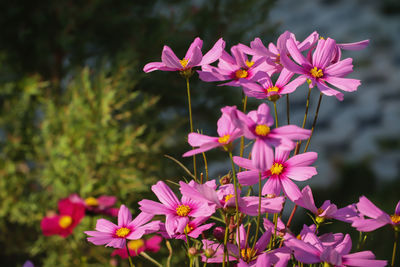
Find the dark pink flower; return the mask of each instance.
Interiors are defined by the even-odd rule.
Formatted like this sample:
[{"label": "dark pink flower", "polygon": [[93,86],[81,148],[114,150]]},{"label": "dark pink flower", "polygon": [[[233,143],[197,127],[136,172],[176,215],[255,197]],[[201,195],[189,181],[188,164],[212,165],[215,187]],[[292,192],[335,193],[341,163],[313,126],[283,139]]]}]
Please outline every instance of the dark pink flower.
[{"label": "dark pink flower", "polygon": [[312,131],[304,129],[294,125],[287,125],[273,129],[269,128],[274,124],[274,120],[270,114],[269,107],[264,103],[258,106],[257,111],[251,111],[246,115],[234,107],[227,107],[226,111],[230,116],[232,121],[237,127],[241,129],[245,137],[249,139],[255,139],[251,153],[253,166],[259,170],[265,170],[272,166],[273,158],[273,151],[271,146],[277,147],[281,145],[283,149],[290,150],[294,148],[294,140],[302,140],[307,139],[310,135]]},{"label": "dark pink flower", "polygon": [[116,248],[121,248],[125,247],[126,240],[135,240],[140,239],[143,235],[153,233],[159,230],[160,221],[155,221],[148,223],[154,216],[148,213],[142,212],[132,221],[132,215],[128,208],[124,205],[121,205],[118,215],[118,226],[108,220],[102,219],[97,220],[96,227],[96,231],[85,231],[85,235],[86,234],[90,236],[86,239],[96,245],[103,245],[110,246]]},{"label": "dark pink flower", "polygon": [[93,197],[89,197],[84,200],[85,206],[87,211],[91,213],[98,214],[103,214],[112,216],[116,217],[118,214],[118,208],[114,208],[113,206],[115,205],[116,201],[117,200],[115,196],[111,196],[103,195],[97,198]]},{"label": "dark pink flower", "polygon": [[390,215],[386,213],[374,205],[369,199],[364,196],[361,196],[358,203],[356,205],[359,212],[364,216],[368,217],[370,218],[359,218],[353,221],[352,226],[356,228],[359,231],[365,232],[369,232],[384,226],[388,224],[392,226],[395,230],[400,231],[400,201],[397,203],[394,214]]},{"label": "dark pink flower", "polygon": [[184,58],[180,60],[175,54],[170,47],[165,45],[163,49],[161,58],[163,62],[153,62],[149,63],[144,66],[144,72],[151,72],[156,70],[167,71],[182,71],[189,70],[194,67],[198,66],[207,65],[217,60],[220,56],[225,47],[225,41],[221,38],[216,42],[212,49],[203,56],[201,51],[203,42],[198,36],[190,46]]},{"label": "dark pink flower", "polygon": [[42,219],[41,223],[41,227],[42,231],[45,236],[54,235],[59,235],[63,237],[67,237],[68,235],[72,234],[73,229],[80,223],[85,214],[85,206],[79,201],[74,201],[69,197],[59,201],[58,204],[59,215],[49,216]]},{"label": "dark pink flower", "polygon": [[285,194],[290,200],[294,201],[300,198],[302,195],[298,187],[292,180],[299,181],[305,181],[317,174],[315,167],[308,166],[314,163],[317,158],[317,153],[313,152],[308,152],[294,156],[288,159],[291,150],[282,149],[282,147],[277,147],[275,150],[275,157],[272,158],[272,162],[267,162],[264,164],[268,167],[264,170],[255,168],[253,161],[245,158],[235,157],[233,158],[235,163],[239,166],[249,170],[238,173],[238,179],[240,184],[248,186],[258,183],[260,172],[261,174],[261,179],[268,179],[263,187],[262,192],[263,195],[272,195],[279,196],[282,189]]},{"label": "dark pink flower", "polygon": [[234,125],[231,121],[229,115],[224,112],[225,108],[221,108],[222,115],[217,123],[218,127],[217,130],[219,137],[212,137],[197,133],[189,133],[188,140],[189,144],[193,147],[199,147],[189,151],[184,154],[183,157],[187,157],[210,150],[216,147],[223,147],[227,150],[231,150],[232,142],[242,135],[241,130]]},{"label": "dark pink flower", "polygon": [[203,203],[195,200],[187,196],[183,196],[180,201],[171,190],[164,182],[160,181],[157,184],[152,186],[152,190],[155,194],[161,203],[145,199],[139,202],[140,208],[143,212],[149,213],[155,215],[166,215],[165,226],[167,232],[170,236],[174,236],[177,233],[183,233],[191,218],[204,217],[210,217],[215,211],[215,205],[211,206],[204,202]]},{"label": "dark pink flower", "polygon": [[[160,249],[160,244],[163,238],[160,236],[156,235],[148,239],[143,239],[131,240],[127,243],[129,250],[131,256],[136,256],[140,254],[142,252],[158,252]],[[115,249],[111,255],[112,256],[118,255],[119,256],[124,259],[128,259],[128,254],[126,249],[125,247],[123,248]]]}]

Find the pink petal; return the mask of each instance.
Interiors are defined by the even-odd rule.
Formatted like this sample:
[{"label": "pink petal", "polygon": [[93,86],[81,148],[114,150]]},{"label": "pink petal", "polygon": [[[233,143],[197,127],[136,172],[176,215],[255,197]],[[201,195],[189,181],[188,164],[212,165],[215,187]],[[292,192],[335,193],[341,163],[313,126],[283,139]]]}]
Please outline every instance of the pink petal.
[{"label": "pink petal", "polygon": [[267,145],[266,142],[260,139],[256,139],[255,143],[253,144],[252,153],[252,161],[253,165],[257,170],[262,171],[269,169],[272,166],[274,157],[272,148]]},{"label": "pink petal", "polygon": [[400,215],[400,201],[399,201],[396,206],[395,210],[395,214],[397,215]]},{"label": "pink petal", "polygon": [[315,205],[311,189],[309,186],[307,186],[303,188],[302,193],[302,198],[295,202],[295,203],[300,206],[311,211],[312,213],[317,214],[317,209]]},{"label": "pink petal", "polygon": [[179,60],[170,47],[166,46],[164,46],[162,53],[162,61],[165,65],[165,66],[170,68],[174,68],[178,70],[183,68]]},{"label": "pink petal", "polygon": [[[124,238],[113,238],[107,245],[106,243],[106,247],[122,248],[125,247],[126,241],[126,239]],[[89,238],[88,239],[89,241]]]},{"label": "pink petal", "polygon": [[330,96],[335,96],[338,100],[343,101],[343,94],[338,91],[331,88],[326,85],[322,82],[321,81],[317,81],[317,86],[320,91],[324,94]]},{"label": "pink petal", "polygon": [[277,135],[278,136],[282,136],[291,140],[303,140],[308,138],[311,134],[311,130],[303,129],[295,125],[285,125],[287,126],[282,126],[271,130],[271,134]]},{"label": "pink petal", "polygon": [[369,43],[369,40],[364,40],[362,41],[351,43],[337,44],[337,46],[344,50],[359,50],[363,49],[367,47]]},{"label": "pink petal", "polygon": [[164,63],[162,62],[152,62],[147,64],[146,64],[143,69],[143,71],[147,73],[150,72],[157,70],[168,71],[175,71],[176,69],[177,68],[172,68],[166,67]]},{"label": "pink petal", "polygon": [[259,171],[243,171],[237,174],[237,176],[238,180],[241,185],[248,186],[253,185],[258,183],[259,179]]},{"label": "pink petal", "polygon": [[279,146],[275,148],[275,157],[274,162],[283,163],[286,161],[291,151],[282,146]]},{"label": "pink petal", "polygon": [[108,243],[113,239],[111,234],[110,233],[106,233],[93,231],[87,231],[84,233],[88,235],[91,236],[86,239],[90,242],[91,242],[96,245],[103,245]]},{"label": "pink petal", "polygon": [[[305,57],[301,54],[296,45],[293,39],[289,38],[286,42],[287,51],[289,52],[293,59],[295,61],[300,65],[304,65],[308,64],[308,63]],[[281,54],[281,59],[283,58]]]},{"label": "pink petal", "polygon": [[270,113],[270,110],[268,106],[264,103],[263,103],[259,105],[257,111],[257,119],[255,120],[257,123],[258,124],[265,124],[269,126],[271,126],[274,122],[274,120]]},{"label": "pink petal", "polygon": [[205,145],[200,146],[200,148],[194,149],[187,152],[182,155],[182,157],[187,157],[192,156],[196,154],[202,153],[212,149],[216,147],[222,146],[223,145],[217,142],[212,142],[214,143],[203,144]]},{"label": "pink petal", "polygon": [[193,52],[192,56],[188,59],[187,66],[186,64],[185,69],[200,65],[200,63],[202,59],[202,53],[200,48],[199,47],[195,47],[193,51]]},{"label": "pink petal", "polygon": [[307,166],[313,164],[316,160],[318,156],[319,155],[315,152],[308,152],[300,154],[294,156],[290,158],[286,161],[286,164],[291,167],[296,167]]},{"label": "pink petal", "polygon": [[283,190],[285,194],[290,200],[294,202],[301,198],[302,196],[302,195],[299,189],[296,184],[293,183],[290,179],[286,178],[281,178],[280,181],[282,185]]},{"label": "pink petal", "polygon": [[273,54],[265,47],[260,38],[256,37],[250,44],[251,48],[253,49],[256,54],[263,56],[271,56],[275,55]]},{"label": "pink petal", "polygon": [[153,214],[164,215],[170,214],[176,209],[169,208],[160,203],[153,201],[145,199],[143,200],[142,200],[138,203],[140,206],[140,210],[147,213]]},{"label": "pink petal", "polygon": [[188,138],[188,142],[192,147],[196,147],[201,146],[207,143],[218,142],[218,138],[217,137],[213,137],[197,133],[189,133]]},{"label": "pink petal", "polygon": [[361,84],[360,80],[355,79],[343,78],[335,77],[329,76],[331,77],[326,77],[325,80],[327,82],[338,88],[348,92],[352,92],[357,90],[358,86]]},{"label": "pink petal", "polygon": [[323,72],[325,76],[332,76],[343,77],[352,72],[353,72],[353,69],[352,58],[347,58],[343,60],[328,66],[325,69]]},{"label": "pink petal", "polygon": [[234,163],[241,167],[245,169],[252,170],[254,169],[254,166],[252,165],[252,161],[249,159],[244,158],[236,156],[234,156],[233,159]]},{"label": "pink petal", "polygon": [[136,228],[143,225],[144,224],[150,221],[154,216],[154,214],[144,213],[146,212],[142,212],[128,225],[130,226],[134,226]]},{"label": "pink petal", "polygon": [[285,86],[290,80],[294,74],[295,73],[288,71],[290,70],[284,69],[283,69],[279,76],[279,77],[275,84],[279,87],[281,88]]},{"label": "pink petal", "polygon": [[356,228],[359,231],[364,232],[368,232],[373,231],[388,224],[388,222],[378,220],[374,219],[355,219],[352,224],[352,227]]},{"label": "pink petal", "polygon": [[282,186],[278,178],[275,177],[277,176],[273,176],[269,178],[265,184],[262,190],[262,195],[273,194],[277,196],[280,194]]},{"label": "pink petal", "polygon": [[237,128],[232,122],[229,115],[225,113],[222,113],[222,115],[218,121],[217,124],[217,129],[218,135],[222,137],[223,136],[229,134],[229,135],[233,133],[236,128],[237,130]]},{"label": "pink petal", "polygon": [[312,58],[313,66],[320,68],[318,69],[323,69],[331,62],[333,53],[334,53],[336,44],[334,40],[330,38],[325,39],[327,40],[321,39],[318,41],[317,46],[315,50]]},{"label": "pink petal", "polygon": [[[286,54],[282,54],[280,57],[280,61],[284,67],[285,68],[294,73],[301,74],[308,74],[308,72],[301,66],[299,66],[289,59],[287,55]],[[308,66],[309,64],[305,65]]]},{"label": "pink petal", "polygon": [[184,58],[188,60],[190,60],[195,52],[193,51],[197,48],[199,48],[201,52],[202,44],[203,46],[203,41],[198,37],[196,37],[194,41],[191,44]]},{"label": "pink petal", "polygon": [[201,65],[211,64],[212,63],[217,60],[221,57],[222,51],[224,51],[225,46],[225,42],[221,37],[208,52],[204,55],[200,64]]},{"label": "pink petal", "polygon": [[318,39],[319,35],[315,30],[314,32],[309,35],[305,40],[298,45],[298,49],[301,51],[307,50],[308,49],[316,43]]},{"label": "pink petal", "polygon": [[317,174],[316,168],[314,167],[290,167],[289,169],[288,167],[284,174],[291,179],[297,181],[304,181],[309,179],[313,176]]},{"label": "pink petal", "polygon": [[114,233],[118,226],[111,222],[107,220],[103,219],[98,219],[96,224],[96,228],[94,228],[98,231],[108,233]]},{"label": "pink petal", "polygon": [[127,226],[132,220],[132,215],[128,208],[124,205],[121,205],[118,214],[118,226]]},{"label": "pink petal", "polygon": [[369,199],[364,196],[359,197],[359,201],[356,205],[358,210],[364,215],[375,219],[381,216],[384,212],[373,204]]},{"label": "pink petal", "polygon": [[152,190],[160,201],[162,203],[169,208],[175,210],[176,206],[180,205],[180,201],[178,200],[176,196],[170,188],[163,181],[159,181],[154,185],[152,186]]},{"label": "pink petal", "polygon": [[283,88],[280,92],[282,94],[288,94],[293,92],[300,86],[306,82],[307,78],[304,76],[300,76],[298,77],[289,83],[285,86]]}]

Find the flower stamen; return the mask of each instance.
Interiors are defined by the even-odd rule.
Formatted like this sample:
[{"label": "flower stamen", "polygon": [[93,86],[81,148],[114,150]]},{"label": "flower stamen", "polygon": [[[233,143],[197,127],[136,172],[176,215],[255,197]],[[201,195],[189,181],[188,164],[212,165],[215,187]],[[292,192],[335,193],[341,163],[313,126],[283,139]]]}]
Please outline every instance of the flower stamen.
[{"label": "flower stamen", "polygon": [[184,69],[187,65],[188,63],[188,60],[184,58],[181,60],[180,59],[180,63]]},{"label": "flower stamen", "polygon": [[284,168],[282,164],[280,163],[274,163],[270,169],[271,174],[274,175],[280,175],[283,171]]},{"label": "flower stamen", "polygon": [[131,231],[130,229],[125,227],[120,227],[122,228],[117,229],[115,233],[116,236],[122,238],[126,237]]},{"label": "flower stamen", "polygon": [[237,79],[244,78],[248,77],[248,72],[246,70],[240,69],[235,72],[235,76]]},{"label": "flower stamen", "polygon": [[85,204],[88,206],[98,206],[99,204],[97,199],[93,197],[89,197],[85,199]]},{"label": "flower stamen", "polygon": [[218,138],[218,142],[222,144],[227,144],[230,138],[230,136],[231,135],[227,134],[223,136]]},{"label": "flower stamen", "polygon": [[313,76],[315,78],[319,78],[323,77],[324,74],[323,73],[322,69],[317,69],[319,68],[315,67],[311,69],[310,72],[311,76]]},{"label": "flower stamen", "polygon": [[270,128],[266,125],[257,125],[255,129],[255,133],[260,136],[267,136],[269,134],[270,130]]},{"label": "flower stamen", "polygon": [[246,60],[245,64],[246,62],[246,64],[249,68],[253,66],[255,62],[254,61],[250,61]]},{"label": "flower stamen", "polygon": [[180,205],[176,208],[176,212],[178,216],[183,217],[187,216],[191,210],[191,208],[187,205]]},{"label": "flower stamen", "polygon": [[61,218],[59,220],[59,226],[64,229],[68,228],[72,223],[72,217],[68,215],[63,215],[65,216],[61,216]]},{"label": "flower stamen", "polygon": [[400,215],[397,215],[395,214],[390,216],[393,223],[397,224],[400,223]]}]

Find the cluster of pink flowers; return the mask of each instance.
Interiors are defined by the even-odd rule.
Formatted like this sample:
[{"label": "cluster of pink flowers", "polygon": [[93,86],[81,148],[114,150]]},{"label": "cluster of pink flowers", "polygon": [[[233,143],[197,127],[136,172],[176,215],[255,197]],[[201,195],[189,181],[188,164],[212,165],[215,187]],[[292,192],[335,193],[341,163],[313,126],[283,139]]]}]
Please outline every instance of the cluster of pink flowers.
[{"label": "cluster of pink flowers", "polygon": [[[117,225],[103,219],[97,220],[96,231],[87,231],[88,240],[96,245],[104,245],[122,249],[126,244],[126,239],[145,244],[141,239],[144,234],[157,233],[168,239],[180,239],[185,241],[191,261],[199,255],[204,263],[221,263],[234,262],[239,266],[287,266],[290,262],[301,265],[322,263],[326,266],[386,266],[387,260],[377,260],[371,251],[352,252],[352,242],[348,234],[336,233],[321,233],[321,228],[326,222],[337,220],[347,223],[361,232],[371,231],[389,224],[397,234],[400,230],[400,201],[396,207],[394,215],[388,215],[363,196],[358,202],[339,208],[327,199],[318,209],[315,203],[311,189],[306,182],[318,173],[313,165],[318,156],[316,152],[298,152],[301,140],[310,140],[313,131],[290,124],[278,127],[266,103],[261,103],[256,110],[245,113],[232,106],[223,107],[217,125],[218,136],[210,136],[194,132],[189,133],[188,142],[193,148],[182,155],[183,157],[193,156],[218,147],[228,153],[232,162],[232,173],[220,181],[220,186],[215,180],[205,181],[195,179],[189,182],[179,182],[180,197],[162,180],[151,187],[159,202],[145,199],[139,202],[141,212],[133,221],[128,209],[122,205],[119,211]],[[346,77],[353,71],[352,58],[342,58],[342,50],[359,50],[368,46],[369,40],[347,44],[337,44],[334,39],[321,37],[315,31],[302,42],[298,41],[293,33],[285,32],[278,39],[277,44],[264,45],[258,37],[248,45],[240,44],[232,47],[229,54],[225,49],[225,42],[220,38],[204,56],[201,51],[203,42],[200,38],[196,38],[183,58],[179,59],[169,46],[164,46],[160,62],[149,63],[144,68],[145,73],[156,70],[181,72],[187,78],[193,74],[195,66],[201,68],[197,71],[201,80],[208,82],[220,82],[224,85],[242,87],[246,96],[269,100],[274,103],[284,95],[293,92],[306,83],[310,89],[316,87],[321,94],[343,100],[343,93],[339,91],[354,92],[359,86],[361,81]],[[305,225],[300,233],[296,234],[289,229],[292,216],[285,223],[282,214],[287,200],[307,210],[314,221],[312,225]],[[233,156],[238,138],[247,139],[252,152],[246,157]],[[260,185],[258,195],[252,195],[252,185]],[[153,217],[162,215],[163,221],[151,221]],[[127,256],[123,250],[118,250],[116,254]],[[264,222],[260,226],[260,217],[265,217]],[[302,190],[295,182],[303,186]]]}]

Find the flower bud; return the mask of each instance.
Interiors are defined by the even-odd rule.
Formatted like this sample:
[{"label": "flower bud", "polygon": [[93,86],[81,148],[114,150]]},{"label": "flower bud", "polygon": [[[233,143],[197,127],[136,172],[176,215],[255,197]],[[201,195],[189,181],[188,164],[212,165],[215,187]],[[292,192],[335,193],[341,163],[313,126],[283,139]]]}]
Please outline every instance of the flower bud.
[{"label": "flower bud", "polygon": [[225,233],[225,229],[222,227],[216,227],[213,231],[213,235],[218,241],[223,242]]},{"label": "flower bud", "polygon": [[221,178],[220,179],[220,184],[223,185],[230,184],[231,182],[231,173],[229,173]]},{"label": "flower bud", "polygon": [[210,258],[214,256],[215,252],[212,248],[208,248],[204,250],[204,255],[208,258]]},{"label": "flower bud", "polygon": [[196,256],[198,254],[198,250],[194,247],[190,247],[188,250],[188,255],[191,256]]}]

